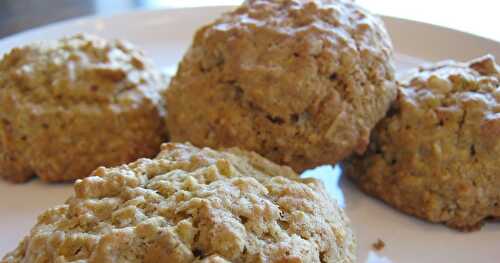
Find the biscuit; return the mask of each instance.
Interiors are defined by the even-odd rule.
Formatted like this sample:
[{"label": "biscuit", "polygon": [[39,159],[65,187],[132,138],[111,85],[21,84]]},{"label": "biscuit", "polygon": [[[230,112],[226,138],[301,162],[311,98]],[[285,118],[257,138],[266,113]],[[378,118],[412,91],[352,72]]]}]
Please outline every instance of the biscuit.
[{"label": "biscuit", "polygon": [[218,152],[207,148],[200,149],[187,144],[168,143],[162,146],[162,150],[155,159],[140,159],[133,163],[112,168],[101,167],[94,171],[93,176],[77,180],[74,186],[75,193],[64,204],[48,210],[41,214],[36,225],[15,250],[4,257],[1,263],[30,262],[205,262],[354,262],[356,244],[346,215],[328,195],[320,181],[313,179],[299,179],[292,169],[274,164],[256,154],[233,149]]},{"label": "biscuit", "polygon": [[214,22],[199,29],[195,35],[191,46],[185,55],[165,94],[169,115],[167,120],[172,141],[189,141],[198,146],[223,147],[235,146],[256,152],[278,163],[289,165],[298,172],[323,164],[333,164],[353,153],[363,153],[368,143],[370,131],[385,114],[396,93],[391,41],[381,20],[349,1],[249,0],[235,10],[225,14]]},{"label": "biscuit", "polygon": [[453,228],[466,231],[480,228],[484,219],[491,217],[500,217],[500,167],[498,163],[500,156],[500,70],[490,55],[465,63],[448,61],[421,68],[407,80],[403,81],[396,100],[392,106],[387,117],[380,122],[372,133],[371,141],[365,156],[353,157],[344,164],[345,173],[354,180],[361,189],[406,213],[437,223],[443,223]]},{"label": "biscuit", "polygon": [[150,62],[131,45],[120,41],[110,41],[87,35],[77,35],[50,42],[36,43],[13,49],[0,60],[0,177],[15,182],[23,182],[36,175],[45,181],[66,181],[86,176],[100,165],[116,165],[145,156],[154,156],[165,138],[164,118],[165,112],[160,93],[167,85],[164,77],[154,70]]}]

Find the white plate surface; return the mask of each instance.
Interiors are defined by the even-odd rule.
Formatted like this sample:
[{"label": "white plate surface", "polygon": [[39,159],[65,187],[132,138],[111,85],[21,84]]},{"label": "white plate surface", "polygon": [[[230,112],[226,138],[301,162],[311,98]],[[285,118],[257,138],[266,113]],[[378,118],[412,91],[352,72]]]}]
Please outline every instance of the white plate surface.
[{"label": "white plate surface", "polygon": [[[451,230],[441,225],[431,224],[400,213],[378,201],[366,196],[353,187],[351,183],[341,177],[339,169],[325,166],[316,169],[308,174],[322,179],[331,193],[346,209],[350,217],[359,242],[358,256],[359,262],[500,262],[500,223],[487,223],[480,231],[469,233],[462,233]],[[170,72],[175,71],[175,66],[190,43],[192,35],[196,28],[212,20],[229,7],[211,7],[137,12],[102,18],[90,17],[55,24],[19,34],[0,40],[0,54],[15,46],[32,41],[58,38],[65,35],[83,32],[92,33],[108,38],[119,38],[128,40],[141,48],[161,67]],[[387,17],[384,17],[397,51],[397,65],[401,73],[420,63],[446,59],[466,60],[489,53],[500,59],[500,43],[452,30],[421,23]],[[29,230],[34,223],[37,215],[46,208],[61,203],[72,193],[70,184],[59,184],[45,185],[36,179],[26,184],[15,185],[0,181],[0,257],[16,246],[18,242]],[[372,251],[372,244],[380,238],[387,244],[383,251]]]}]

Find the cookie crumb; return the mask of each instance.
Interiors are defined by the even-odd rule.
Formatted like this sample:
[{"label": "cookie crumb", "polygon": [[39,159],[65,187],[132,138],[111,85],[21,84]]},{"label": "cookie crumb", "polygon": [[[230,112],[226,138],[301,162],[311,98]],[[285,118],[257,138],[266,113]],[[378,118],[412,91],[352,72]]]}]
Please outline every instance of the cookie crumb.
[{"label": "cookie crumb", "polygon": [[379,238],[376,242],[372,244],[373,249],[377,250],[375,251],[380,251],[385,248],[385,242]]}]

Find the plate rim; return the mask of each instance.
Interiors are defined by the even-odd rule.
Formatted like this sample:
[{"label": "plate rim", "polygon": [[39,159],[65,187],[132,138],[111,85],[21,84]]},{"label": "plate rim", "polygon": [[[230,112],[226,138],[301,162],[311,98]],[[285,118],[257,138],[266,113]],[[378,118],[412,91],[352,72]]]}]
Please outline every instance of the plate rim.
[{"label": "plate rim", "polygon": [[[88,23],[95,20],[111,20],[131,16],[144,16],[153,13],[156,15],[163,13],[188,11],[187,12],[205,9],[227,9],[237,7],[236,5],[212,5],[208,6],[188,7],[174,7],[170,8],[166,7],[155,9],[148,9],[150,8],[122,11],[109,14],[93,14],[76,17],[53,22],[40,26],[31,28],[8,35],[0,38],[0,46],[4,43],[10,42],[28,35],[58,27],[62,27],[80,23]],[[457,34],[461,34],[478,39],[482,42],[490,42],[499,46],[500,46],[500,42],[490,38],[448,27],[402,17],[379,14],[374,14],[380,17],[386,23],[386,21],[401,21],[407,23],[414,24],[419,26],[432,28],[435,30],[443,30]]]}]

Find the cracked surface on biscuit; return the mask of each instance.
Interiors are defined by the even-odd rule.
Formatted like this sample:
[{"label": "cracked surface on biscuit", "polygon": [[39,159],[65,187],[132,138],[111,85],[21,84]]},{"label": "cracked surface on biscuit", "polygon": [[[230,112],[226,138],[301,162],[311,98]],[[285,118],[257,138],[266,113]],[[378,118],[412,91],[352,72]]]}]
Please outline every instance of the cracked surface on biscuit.
[{"label": "cracked surface on biscuit", "polygon": [[255,154],[235,149],[218,152],[208,148],[200,149],[190,145],[169,143],[163,145],[160,154],[154,159],[141,159],[133,163],[113,168],[98,168],[92,176],[77,181],[74,186],[75,193],[65,204],[48,210],[39,216],[37,224],[15,250],[4,257],[1,263],[32,262],[204,262],[208,263],[227,262],[355,262],[355,243],[349,222],[343,211],[328,196],[320,181],[300,178],[290,168],[277,165]]},{"label": "cracked surface on biscuit", "polygon": [[77,35],[59,40],[36,43],[13,49],[0,59],[0,176],[10,181],[23,182],[36,175],[45,181],[66,181],[86,176],[100,165],[116,165],[134,160],[140,157],[150,157],[157,153],[164,138],[164,108],[160,94],[167,84],[142,53],[129,44],[119,41],[109,41],[89,35]]},{"label": "cracked surface on biscuit", "polygon": [[166,93],[172,139],[176,141],[190,141],[196,145],[216,147],[223,146],[235,146],[255,151],[279,163],[286,164],[299,171],[327,163],[335,163],[354,152],[361,153],[365,150],[371,130],[384,115],[396,94],[391,42],[381,20],[349,1],[252,0],[197,31],[190,48],[180,64],[179,69]]},{"label": "cracked surface on biscuit", "polygon": [[467,63],[448,61],[422,68],[418,72],[403,83],[396,101],[390,110],[388,116],[379,123],[373,133],[368,151],[364,156],[352,158],[345,165],[347,175],[352,177],[363,190],[381,199],[403,211],[434,222],[441,222],[460,230],[472,230],[480,227],[484,219],[491,217],[500,217],[500,169],[497,164],[500,153],[500,70],[491,56],[486,56]]}]

